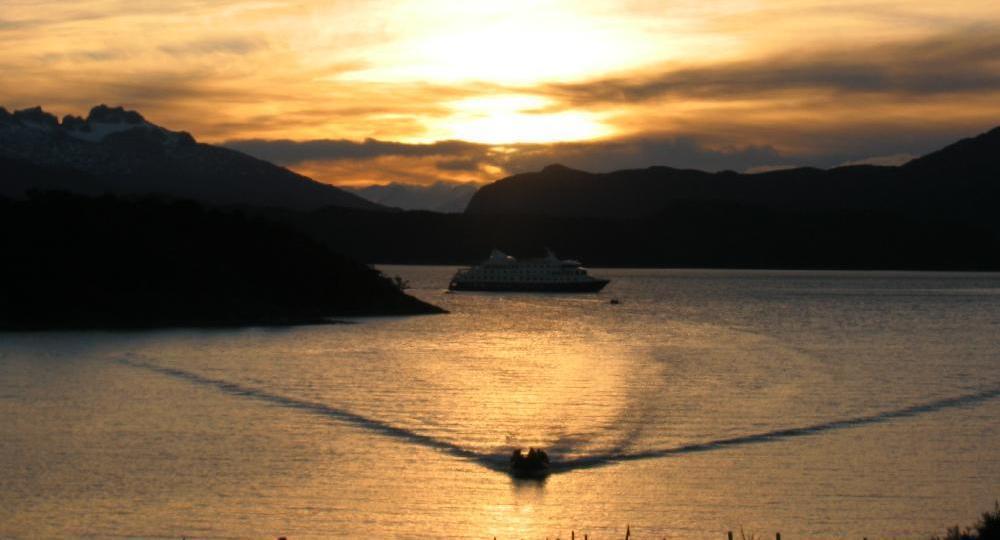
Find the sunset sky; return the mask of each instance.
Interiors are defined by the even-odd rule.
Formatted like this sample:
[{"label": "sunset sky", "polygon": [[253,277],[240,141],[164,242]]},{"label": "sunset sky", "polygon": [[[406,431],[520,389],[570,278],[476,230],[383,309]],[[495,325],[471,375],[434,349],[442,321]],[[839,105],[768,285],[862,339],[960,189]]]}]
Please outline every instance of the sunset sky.
[{"label": "sunset sky", "polygon": [[856,161],[897,162],[1000,124],[1000,7],[995,0],[929,1],[868,1],[762,0],[589,2],[584,0],[537,2],[350,1],[178,0],[169,2],[4,0],[0,18],[0,105],[12,110],[37,105],[57,114],[83,114],[99,102],[136,109],[158,125],[190,132],[202,142],[228,144],[332,184],[492,180],[555,162],[595,171],[658,165],[746,171],[793,165],[832,166]]}]

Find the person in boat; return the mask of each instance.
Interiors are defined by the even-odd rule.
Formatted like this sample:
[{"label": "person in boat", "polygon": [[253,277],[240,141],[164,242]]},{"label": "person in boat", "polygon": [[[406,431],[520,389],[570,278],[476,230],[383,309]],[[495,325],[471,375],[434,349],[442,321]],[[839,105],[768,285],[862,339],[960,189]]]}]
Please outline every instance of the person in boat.
[{"label": "person in boat", "polygon": [[549,458],[544,450],[529,447],[527,455],[520,450],[514,450],[511,456],[511,465],[515,467],[540,468],[546,468],[549,464]]}]

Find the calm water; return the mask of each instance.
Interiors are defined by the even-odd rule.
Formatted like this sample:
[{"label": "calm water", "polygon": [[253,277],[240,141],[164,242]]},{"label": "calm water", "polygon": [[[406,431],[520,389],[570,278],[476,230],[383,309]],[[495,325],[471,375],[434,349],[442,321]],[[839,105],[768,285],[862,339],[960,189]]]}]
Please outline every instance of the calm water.
[{"label": "calm water", "polygon": [[[794,538],[924,538],[956,523],[971,524],[1000,494],[1000,275],[878,273],[601,270],[591,272],[614,280],[601,294],[566,296],[443,292],[453,268],[387,267],[385,272],[410,279],[415,294],[452,311],[450,315],[365,320],[356,324],[279,329],[181,330],[146,332],[0,334],[0,537],[175,537],[568,538],[571,529],[599,538],[621,538],[628,523],[635,538],[723,539],[728,529]],[[499,470],[513,446],[547,447],[562,467],[543,483],[515,481]]]}]

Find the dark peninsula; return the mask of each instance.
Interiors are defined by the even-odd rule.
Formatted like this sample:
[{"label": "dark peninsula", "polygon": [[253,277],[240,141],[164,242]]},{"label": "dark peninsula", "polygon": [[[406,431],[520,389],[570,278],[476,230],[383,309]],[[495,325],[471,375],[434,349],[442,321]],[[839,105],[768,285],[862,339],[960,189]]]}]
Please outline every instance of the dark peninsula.
[{"label": "dark peninsula", "polygon": [[5,263],[0,266],[0,329],[147,328],[151,327],[265,325],[322,323],[336,316],[440,313],[444,311],[403,293],[391,280],[370,267],[351,260],[282,225],[234,211],[208,209],[195,202],[157,198],[88,197],[55,192],[36,193],[25,200],[0,199],[0,245]]}]

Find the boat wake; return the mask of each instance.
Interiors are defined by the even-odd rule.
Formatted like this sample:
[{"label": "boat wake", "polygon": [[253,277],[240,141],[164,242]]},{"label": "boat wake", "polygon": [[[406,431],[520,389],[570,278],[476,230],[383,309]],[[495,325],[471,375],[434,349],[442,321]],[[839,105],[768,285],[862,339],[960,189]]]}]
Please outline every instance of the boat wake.
[{"label": "boat wake", "polygon": [[121,359],[117,362],[123,365],[147,370],[195,384],[216,388],[226,393],[250,398],[319,415],[359,427],[378,434],[441,451],[457,457],[484,463],[484,458],[491,457],[462,447],[453,443],[390,424],[386,422],[319,403],[280,395],[249,386],[204,376],[188,371],[131,359]]},{"label": "boat wake", "polygon": [[553,464],[553,472],[603,466],[615,463],[667,457],[722,449],[746,445],[780,441],[792,438],[819,434],[825,432],[888,422],[898,419],[914,417],[953,408],[968,407],[1000,397],[1000,387],[954,397],[946,398],[898,409],[868,415],[798,427],[781,429],[665,448],[628,453],[610,453],[598,454],[565,460]]},{"label": "boat wake", "polygon": [[[1000,386],[982,391],[928,402],[893,410],[805,426],[780,429],[671,447],[634,452],[623,451],[623,444],[604,452],[582,456],[561,458],[556,454],[572,455],[572,445],[561,444],[559,448],[552,448],[551,473],[559,473],[632,461],[662,458],[763,443],[774,442],[832,431],[888,422],[899,419],[915,417],[948,409],[973,406],[1000,397]],[[246,397],[319,415],[361,428],[377,434],[433,449],[476,463],[490,470],[508,472],[511,447],[492,453],[481,452],[466,448],[454,443],[379,420],[319,403],[272,393],[261,389],[201,375],[181,369],[162,366],[138,360],[125,358],[117,361],[123,365],[150,371],[203,386],[213,387],[229,394]]]}]

